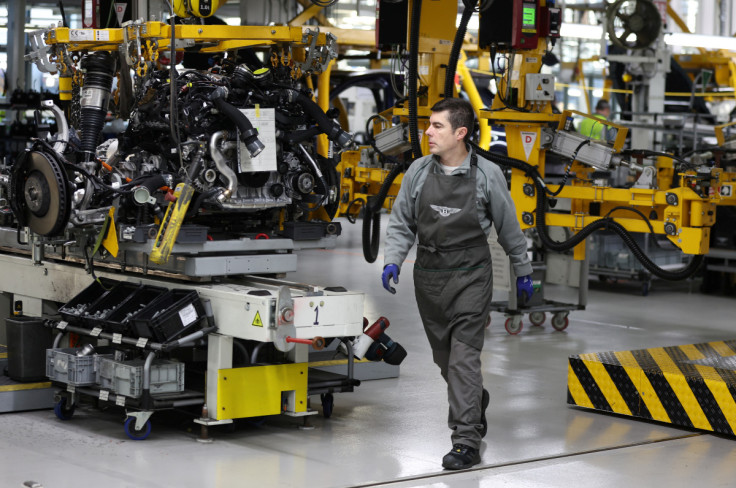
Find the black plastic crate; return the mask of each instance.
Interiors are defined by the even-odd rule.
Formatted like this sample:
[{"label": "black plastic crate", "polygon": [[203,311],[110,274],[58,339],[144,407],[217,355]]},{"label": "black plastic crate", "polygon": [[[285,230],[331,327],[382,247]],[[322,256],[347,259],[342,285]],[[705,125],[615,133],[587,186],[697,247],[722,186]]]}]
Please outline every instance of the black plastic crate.
[{"label": "black plastic crate", "polygon": [[98,327],[107,332],[121,332],[105,326],[109,318],[116,310],[126,304],[129,299],[140,289],[142,285],[133,283],[122,282],[118,282],[116,286],[108,293],[85,311],[82,317],[82,320],[86,327],[94,328]]},{"label": "black plastic crate", "polygon": [[104,278],[99,278],[65,304],[58,310],[64,320],[71,323],[79,323],[84,313],[98,301],[107,295],[114,287],[119,282]]},{"label": "black plastic crate", "polygon": [[104,332],[128,334],[131,330],[132,320],[158,299],[168,292],[167,288],[147,285],[143,285],[110,313],[104,323]]},{"label": "black plastic crate", "polygon": [[174,289],[169,291],[132,319],[132,326],[134,333],[141,337],[153,338],[158,342],[167,342],[189,334],[202,328],[205,316],[204,306],[195,290]]}]

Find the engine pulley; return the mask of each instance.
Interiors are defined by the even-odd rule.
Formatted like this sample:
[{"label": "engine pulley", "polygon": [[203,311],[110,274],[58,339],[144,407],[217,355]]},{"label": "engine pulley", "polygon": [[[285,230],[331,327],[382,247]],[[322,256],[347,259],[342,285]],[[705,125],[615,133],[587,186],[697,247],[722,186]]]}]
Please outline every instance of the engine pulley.
[{"label": "engine pulley", "polygon": [[13,167],[11,182],[12,195],[10,201],[11,207],[20,225],[29,227],[32,232],[44,236],[53,236],[61,234],[69,221],[71,206],[71,194],[68,184],[67,176],[61,164],[52,154],[38,151],[30,151],[24,153]]}]

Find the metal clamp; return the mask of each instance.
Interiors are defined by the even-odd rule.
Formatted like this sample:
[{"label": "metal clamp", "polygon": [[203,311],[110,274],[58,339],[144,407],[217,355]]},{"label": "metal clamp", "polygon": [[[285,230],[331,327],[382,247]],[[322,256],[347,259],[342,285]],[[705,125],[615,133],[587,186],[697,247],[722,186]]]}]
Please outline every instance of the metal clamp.
[{"label": "metal clamp", "polygon": [[45,35],[53,29],[51,28],[32,31],[29,34],[29,40],[31,45],[31,49],[30,53],[24,56],[25,60],[35,63],[39,70],[40,71],[46,73],[55,73],[57,70],[56,65],[50,61],[49,53],[54,47],[46,45],[44,41]]},{"label": "metal clamp", "polygon": [[296,67],[305,73],[320,73],[326,69],[330,61],[337,57],[337,37],[330,33],[325,33],[326,44],[322,46],[316,45],[320,32],[318,28],[314,30],[308,28],[303,32],[302,41],[303,44],[309,44],[305,61],[301,63],[295,62]]}]

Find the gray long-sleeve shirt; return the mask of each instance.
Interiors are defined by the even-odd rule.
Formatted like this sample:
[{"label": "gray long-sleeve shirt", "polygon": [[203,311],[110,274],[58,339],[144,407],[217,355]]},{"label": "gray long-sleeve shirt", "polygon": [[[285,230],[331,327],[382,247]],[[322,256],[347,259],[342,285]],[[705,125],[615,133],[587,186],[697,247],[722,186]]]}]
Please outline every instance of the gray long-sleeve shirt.
[{"label": "gray long-sleeve shirt", "polygon": [[[527,254],[527,244],[516,217],[515,208],[508,189],[506,180],[500,168],[482,157],[478,156],[478,169],[476,175],[476,205],[481,226],[486,236],[490,235],[492,224],[496,229],[499,242],[508,255],[517,276],[532,275],[532,267]],[[442,173],[442,169],[435,155],[428,155],[417,160],[410,166],[403,178],[401,187],[393,206],[385,240],[384,263],[401,266],[416,239],[419,204],[419,196],[429,172]],[[452,177],[464,177],[470,169],[470,152],[462,164],[451,173]]]}]

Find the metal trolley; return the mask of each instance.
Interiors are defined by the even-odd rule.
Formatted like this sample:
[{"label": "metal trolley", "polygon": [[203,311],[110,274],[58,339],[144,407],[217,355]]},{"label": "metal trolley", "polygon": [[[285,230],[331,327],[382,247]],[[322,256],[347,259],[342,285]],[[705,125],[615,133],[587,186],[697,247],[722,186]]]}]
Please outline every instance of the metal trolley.
[{"label": "metal trolley", "polygon": [[[534,294],[526,303],[520,304],[515,293],[516,285],[516,275],[510,266],[509,279],[509,298],[505,301],[495,301],[491,303],[491,311],[502,312],[506,317],[504,327],[509,334],[516,335],[523,330],[523,315],[528,314],[529,321],[534,326],[542,326],[546,320],[548,313],[552,314],[550,322],[553,328],[558,331],[563,331],[569,326],[568,316],[572,310],[584,310],[587,303],[588,275],[588,259],[581,261],[578,300],[577,304],[564,303],[544,298],[544,288],[546,265],[541,262],[532,263],[533,267],[532,279],[534,286]],[[489,313],[487,326],[490,325],[491,318]]]}]

